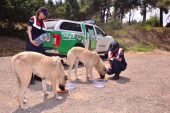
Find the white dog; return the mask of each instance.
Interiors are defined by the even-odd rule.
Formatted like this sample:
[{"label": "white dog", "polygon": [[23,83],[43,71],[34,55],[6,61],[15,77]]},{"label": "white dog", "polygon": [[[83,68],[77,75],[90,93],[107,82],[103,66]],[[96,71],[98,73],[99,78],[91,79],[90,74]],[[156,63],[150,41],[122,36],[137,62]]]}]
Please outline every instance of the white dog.
[{"label": "white dog", "polygon": [[78,80],[77,71],[77,69],[79,60],[83,63],[86,69],[86,76],[88,81],[89,76],[89,74],[92,79],[93,79],[92,72],[92,68],[95,67],[98,72],[99,73],[101,78],[103,79],[105,78],[106,70],[104,63],[100,57],[97,52],[93,52],[87,49],[80,47],[73,47],[72,49],[68,51],[67,58],[64,62],[68,65],[69,65],[68,76],[69,80],[71,80],[70,74],[71,70],[73,67],[74,64],[75,66],[75,75]]},{"label": "white dog", "polygon": [[66,74],[65,76],[63,65],[62,66],[60,57],[49,57],[39,53],[33,52],[22,52],[12,57],[11,62],[11,67],[18,79],[19,83],[18,101],[21,108],[26,109],[27,107],[23,105],[24,99],[24,95],[25,91],[29,84],[31,79],[32,73],[33,73],[42,78],[42,82],[43,88],[44,93],[46,94],[47,90],[46,89],[46,84],[45,79],[49,79],[51,82],[54,95],[57,99],[62,99],[62,97],[57,95],[56,88],[56,83],[58,80],[59,86],[59,87],[61,90],[65,90],[65,85],[67,78]]}]

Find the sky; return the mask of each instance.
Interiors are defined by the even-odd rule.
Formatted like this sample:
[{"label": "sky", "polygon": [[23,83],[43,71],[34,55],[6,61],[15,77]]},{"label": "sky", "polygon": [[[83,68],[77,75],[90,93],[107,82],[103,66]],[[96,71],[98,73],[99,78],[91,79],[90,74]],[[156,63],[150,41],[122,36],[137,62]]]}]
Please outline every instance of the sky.
[{"label": "sky", "polygon": [[[138,9],[134,9],[132,12],[133,17],[132,15],[133,20],[135,20],[139,22],[140,21],[142,21],[143,17],[140,13],[140,9],[136,10]],[[159,12],[160,12],[158,8],[150,10],[149,11],[149,8],[146,16],[147,21],[150,17],[154,16],[157,16],[159,19]],[[167,22],[169,23],[170,21],[170,9],[168,14],[163,13],[163,26],[166,26]],[[128,12],[125,16],[125,19],[124,17],[123,22],[128,22],[129,18],[129,14]]]}]

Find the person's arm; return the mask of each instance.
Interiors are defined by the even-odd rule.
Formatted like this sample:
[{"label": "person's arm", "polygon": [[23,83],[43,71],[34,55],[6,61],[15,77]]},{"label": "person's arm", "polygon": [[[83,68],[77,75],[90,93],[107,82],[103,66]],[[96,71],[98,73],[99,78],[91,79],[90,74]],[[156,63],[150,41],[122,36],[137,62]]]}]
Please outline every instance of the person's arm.
[{"label": "person's arm", "polygon": [[115,56],[115,59],[121,62],[122,60],[122,58],[116,58]]},{"label": "person's arm", "polygon": [[121,50],[120,55],[119,53],[119,58],[117,58],[115,59],[121,62],[124,57],[124,50]]},{"label": "person's arm", "polygon": [[112,53],[109,49],[108,54],[108,59],[109,61],[112,57]]},{"label": "person's arm", "polygon": [[32,40],[32,26],[27,26],[27,31],[30,42],[35,46],[38,46],[36,42],[37,41]]},{"label": "person's arm", "polygon": [[123,58],[124,53],[125,52],[121,51],[118,58],[113,56],[112,54],[113,54],[110,50],[108,53],[108,60],[115,60],[113,59],[120,61],[121,63],[122,60],[122,56]]},{"label": "person's arm", "polygon": [[113,56],[114,57],[112,57],[108,60],[114,60],[115,59],[121,62],[122,60],[122,58],[118,58]]}]

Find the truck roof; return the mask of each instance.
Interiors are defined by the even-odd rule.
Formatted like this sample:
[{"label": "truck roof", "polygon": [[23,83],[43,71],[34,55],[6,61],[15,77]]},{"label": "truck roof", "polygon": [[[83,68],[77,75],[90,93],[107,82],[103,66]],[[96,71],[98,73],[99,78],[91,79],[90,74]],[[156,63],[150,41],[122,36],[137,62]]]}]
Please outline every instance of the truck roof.
[{"label": "truck roof", "polygon": [[47,27],[47,29],[54,29],[54,28],[58,22],[65,22],[76,23],[80,24],[81,23],[85,23],[87,25],[94,25],[95,26],[94,22],[95,24],[95,21],[93,20],[89,20],[81,21],[77,21],[62,19],[57,19],[59,18],[55,19],[47,19],[45,22],[45,23]]}]

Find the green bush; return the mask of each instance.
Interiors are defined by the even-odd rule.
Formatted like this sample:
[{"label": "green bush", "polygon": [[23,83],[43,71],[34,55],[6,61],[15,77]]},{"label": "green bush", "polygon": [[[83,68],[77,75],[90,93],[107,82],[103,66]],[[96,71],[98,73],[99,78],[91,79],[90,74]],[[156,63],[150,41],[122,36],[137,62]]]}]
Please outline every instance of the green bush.
[{"label": "green bush", "polygon": [[118,30],[123,28],[123,25],[121,21],[119,20],[113,20],[105,24],[108,26],[109,26],[114,30]]},{"label": "green bush", "polygon": [[111,20],[110,22],[104,23],[98,23],[97,25],[103,29],[107,34],[112,35],[113,35],[114,32],[113,31],[122,29],[123,27],[123,23],[119,20]]},{"label": "green bush", "polygon": [[151,17],[150,18],[150,19],[146,21],[146,24],[148,24],[154,27],[158,27],[159,25],[159,19],[155,16]]},{"label": "green bush", "polygon": [[26,30],[24,29],[20,30],[8,28],[4,28],[0,27],[0,36],[14,37],[21,38],[19,39],[25,40],[27,36]]}]

